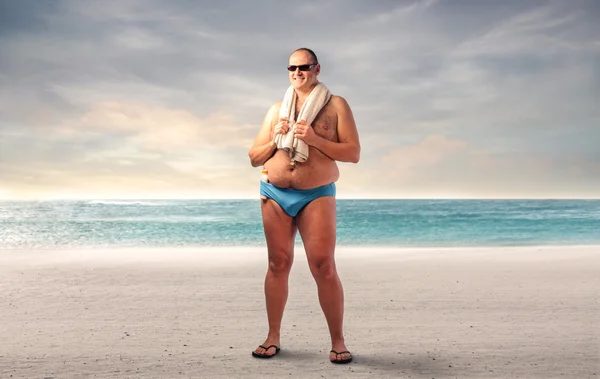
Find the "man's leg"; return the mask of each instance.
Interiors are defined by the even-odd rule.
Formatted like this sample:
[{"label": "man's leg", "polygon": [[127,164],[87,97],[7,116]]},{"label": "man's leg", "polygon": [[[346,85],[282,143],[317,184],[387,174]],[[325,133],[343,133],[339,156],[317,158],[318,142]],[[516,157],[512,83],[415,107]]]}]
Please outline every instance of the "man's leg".
[{"label": "man's leg", "polygon": [[[336,200],[331,195],[315,199],[304,208],[296,218],[297,224],[307,255],[309,267],[317,285],[320,304],[326,318],[332,342],[332,350],[343,353],[346,349],[343,333],[344,296],[342,284],[337,273],[334,256],[336,239]],[[330,360],[341,360],[350,358],[350,353],[338,354],[330,353]]]},{"label": "man's leg", "polygon": [[[268,347],[273,344],[280,348],[280,332],[283,315],[288,295],[288,280],[293,261],[293,251],[296,232],[296,227],[294,219],[284,212],[274,200],[269,199],[262,202],[262,216],[268,252],[268,268],[264,284],[266,306],[269,328],[268,336],[262,346]],[[276,349],[272,347],[267,350],[258,346],[255,352],[262,355],[275,355]]]}]

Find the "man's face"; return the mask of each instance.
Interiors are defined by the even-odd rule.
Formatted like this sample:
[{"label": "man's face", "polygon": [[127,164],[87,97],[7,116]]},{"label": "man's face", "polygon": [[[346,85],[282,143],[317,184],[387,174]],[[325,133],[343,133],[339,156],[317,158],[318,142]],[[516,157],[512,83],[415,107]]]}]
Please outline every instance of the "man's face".
[{"label": "man's face", "polygon": [[[296,66],[294,71],[289,71],[290,81],[293,87],[297,89],[312,88],[317,82],[317,77],[320,72],[320,65],[316,64],[309,53],[305,51],[298,51],[290,56],[288,68],[290,66]],[[298,66],[305,66],[310,65],[305,72],[301,70],[306,68]]]}]

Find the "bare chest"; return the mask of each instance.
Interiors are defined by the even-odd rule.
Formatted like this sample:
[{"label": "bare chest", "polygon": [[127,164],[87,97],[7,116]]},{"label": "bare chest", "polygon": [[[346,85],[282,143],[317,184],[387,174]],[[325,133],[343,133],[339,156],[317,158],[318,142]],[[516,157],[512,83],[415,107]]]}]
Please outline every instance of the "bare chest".
[{"label": "bare chest", "polygon": [[337,131],[337,115],[335,111],[328,106],[325,106],[317,116],[311,125],[316,135],[331,141],[337,142],[338,138]]}]

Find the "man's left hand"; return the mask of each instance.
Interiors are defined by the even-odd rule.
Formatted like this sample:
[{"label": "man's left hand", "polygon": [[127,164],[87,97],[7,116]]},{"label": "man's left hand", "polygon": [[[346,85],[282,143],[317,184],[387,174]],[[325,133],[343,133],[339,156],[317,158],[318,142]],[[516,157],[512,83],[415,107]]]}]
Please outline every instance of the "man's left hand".
[{"label": "man's left hand", "polygon": [[295,128],[295,137],[304,141],[308,145],[312,146],[317,138],[319,138],[315,133],[311,125],[304,120],[301,120],[296,123]]}]

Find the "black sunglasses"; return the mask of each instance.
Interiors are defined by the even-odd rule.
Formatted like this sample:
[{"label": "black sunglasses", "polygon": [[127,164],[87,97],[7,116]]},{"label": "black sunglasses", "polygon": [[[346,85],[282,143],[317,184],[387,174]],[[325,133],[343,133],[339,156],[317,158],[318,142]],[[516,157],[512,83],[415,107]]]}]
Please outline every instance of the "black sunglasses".
[{"label": "black sunglasses", "polygon": [[299,69],[301,71],[308,71],[312,68],[310,67],[316,66],[316,64],[305,64],[303,65],[288,65],[287,68],[290,72],[296,71],[296,69]]}]

